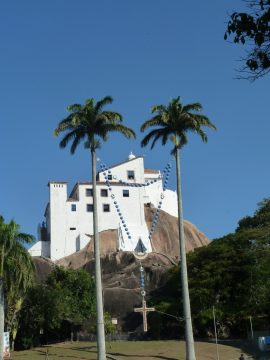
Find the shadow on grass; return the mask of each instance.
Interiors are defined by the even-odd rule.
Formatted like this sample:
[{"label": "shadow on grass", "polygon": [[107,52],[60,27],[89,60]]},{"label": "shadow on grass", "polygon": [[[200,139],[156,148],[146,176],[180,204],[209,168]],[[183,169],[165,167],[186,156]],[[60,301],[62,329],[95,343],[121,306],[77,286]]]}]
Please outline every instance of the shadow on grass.
[{"label": "shadow on grass", "polygon": [[[173,358],[159,355],[150,355],[152,354],[142,355],[140,353],[139,357],[142,358],[149,358],[149,357],[158,359],[167,360],[178,360],[177,358]],[[112,355],[113,356],[129,357],[134,357],[138,356],[137,354],[133,355],[135,354],[118,353],[115,353],[111,352],[107,354],[108,356]]]},{"label": "shadow on grass", "polygon": [[[86,352],[96,353],[97,349],[96,346],[86,346],[84,347],[71,347],[68,349],[73,350],[74,350]],[[147,354],[149,355],[139,355],[140,358],[148,358],[150,357],[163,360],[179,360],[176,358],[169,357],[158,355],[153,355]],[[119,356],[128,358],[129,357],[135,357],[138,355],[136,354],[131,354],[121,353],[107,352],[107,357],[113,359],[114,356]]]},{"label": "shadow on grass", "polygon": [[[256,346],[256,345],[247,340],[244,340],[241,339],[237,340],[218,340],[218,344],[221,345],[234,347],[239,349],[239,352],[247,354],[251,356],[256,359],[259,359],[270,360],[270,355],[269,353],[267,354],[260,351]],[[213,343],[214,345],[214,340],[208,340],[204,341],[201,342]]]}]

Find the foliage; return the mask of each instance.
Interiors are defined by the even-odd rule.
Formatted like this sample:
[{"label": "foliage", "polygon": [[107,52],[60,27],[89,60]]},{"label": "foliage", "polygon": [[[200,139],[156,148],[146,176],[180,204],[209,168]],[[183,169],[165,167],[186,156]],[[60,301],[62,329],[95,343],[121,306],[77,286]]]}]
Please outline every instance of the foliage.
[{"label": "foliage", "polygon": [[13,342],[16,336],[18,325],[18,316],[28,288],[33,285],[34,269],[34,265],[31,257],[23,244],[28,244],[34,242],[34,236],[20,232],[20,227],[13,219],[9,223],[5,223],[4,218],[0,215],[0,276],[3,283],[3,287],[5,302],[5,326],[7,330],[11,332],[11,342]]},{"label": "foliage", "polygon": [[225,41],[229,36],[233,36],[234,43],[241,44],[248,44],[249,49],[247,57],[244,59],[245,64],[241,71],[247,72],[248,79],[253,80],[268,73],[270,69],[270,0],[245,0],[249,8],[249,12],[235,12],[230,15],[230,19],[228,23],[226,32],[224,37]]},{"label": "foliage", "polygon": [[194,132],[198,134],[205,143],[207,140],[207,136],[201,127],[208,127],[216,130],[216,128],[205,115],[199,114],[203,106],[199,103],[195,103],[184,105],[181,102],[180,97],[176,97],[170,101],[170,102],[167,106],[161,105],[156,105],[152,107],[152,111],[153,117],[142,124],[141,131],[144,131],[149,128],[154,128],[145,136],[141,142],[142,147],[147,145],[152,140],[151,149],[155,146],[156,142],[160,140],[164,146],[170,139],[174,144],[173,154],[175,149],[179,149],[187,144],[187,132]]},{"label": "foliage", "polygon": [[[270,219],[270,199],[265,199],[259,205],[258,209],[253,216],[239,221],[239,226],[234,233],[212,241],[208,246],[196,249],[187,255],[191,304],[195,332],[200,336],[213,335],[213,305],[215,309],[219,336],[223,337],[232,336],[246,335],[250,315],[255,320],[263,319],[267,322],[270,318],[270,269],[269,265],[270,259],[270,225],[268,219]],[[153,294],[153,302],[158,304],[158,309],[162,309],[166,300],[166,312],[178,316],[181,306],[176,300],[182,290],[177,286],[179,282],[179,268],[177,267],[169,271],[169,281],[162,290]],[[164,319],[165,324],[169,321]]]},{"label": "foliage", "polygon": [[83,322],[95,313],[95,305],[94,282],[90,274],[83,270],[64,269],[63,267],[56,267],[49,276],[45,284],[38,285],[34,287],[28,292],[28,296],[23,306],[22,313],[20,320],[20,325],[18,347],[32,346],[52,338],[56,341],[61,339],[61,337],[68,337],[70,332],[79,329]]},{"label": "foliage", "polygon": [[70,141],[72,143],[71,152],[73,155],[81,141],[85,140],[84,144],[85,148],[90,148],[92,151],[100,147],[100,140],[106,141],[110,132],[121,132],[125,137],[130,138],[135,137],[135,134],[133,130],[127,127],[122,124],[122,115],[116,112],[102,110],[107,104],[111,104],[113,100],[111,96],[107,96],[97,102],[92,98],[86,100],[84,105],[74,104],[67,107],[67,110],[71,113],[65,119],[60,122],[55,130],[55,135],[58,136],[62,131],[66,133],[60,142],[60,147],[65,148]]}]

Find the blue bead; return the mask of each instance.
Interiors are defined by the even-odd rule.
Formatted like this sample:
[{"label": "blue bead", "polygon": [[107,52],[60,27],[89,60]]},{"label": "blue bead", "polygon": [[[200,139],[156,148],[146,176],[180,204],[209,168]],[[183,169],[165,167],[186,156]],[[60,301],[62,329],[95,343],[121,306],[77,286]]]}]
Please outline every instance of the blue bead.
[{"label": "blue bead", "polygon": [[[123,220],[123,218],[124,217],[120,216],[120,219]],[[119,215],[120,215],[120,214],[119,213]]]},{"label": "blue bead", "polygon": [[111,189],[113,188],[109,187],[109,191],[113,190]]},{"label": "blue bead", "polygon": [[114,204],[117,204],[117,201],[114,201]]},{"label": "blue bead", "polygon": [[111,170],[108,170],[108,173],[111,174]]},{"label": "blue bead", "polygon": [[106,172],[103,172],[103,175],[106,175]]},{"label": "blue bead", "polygon": [[120,206],[116,205],[114,206],[117,208]]},{"label": "blue bead", "polygon": [[[117,209],[117,212],[120,212],[120,209]],[[119,213],[119,215],[120,215],[120,214]]]},{"label": "blue bead", "polygon": [[129,239],[131,239],[131,236],[128,236]]}]

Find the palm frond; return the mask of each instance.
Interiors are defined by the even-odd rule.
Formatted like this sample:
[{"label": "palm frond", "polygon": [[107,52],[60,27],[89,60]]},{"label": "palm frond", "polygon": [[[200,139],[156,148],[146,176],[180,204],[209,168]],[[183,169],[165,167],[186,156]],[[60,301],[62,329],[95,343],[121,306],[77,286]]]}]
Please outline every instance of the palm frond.
[{"label": "palm frond", "polygon": [[94,98],[88,98],[90,99],[86,99],[85,104],[86,105],[82,108],[93,109],[95,108],[95,102]]},{"label": "palm frond", "polygon": [[81,111],[82,109],[82,105],[80,104],[74,104],[67,106],[67,110],[70,112],[74,113],[75,112]]},{"label": "palm frond", "polygon": [[98,113],[102,110],[105,105],[110,104],[113,102],[113,98],[110,96],[105,96],[104,98],[96,102],[95,108],[96,112],[97,113]]},{"label": "palm frond", "polygon": [[68,116],[60,122],[59,123],[57,127],[56,127],[54,131],[54,135],[57,136],[62,132],[69,128],[72,124],[73,119],[74,115],[75,114],[71,114]]},{"label": "palm frond", "polygon": [[195,131],[201,138],[203,142],[207,142],[208,140],[207,134],[200,128],[196,129]]},{"label": "palm frond", "polygon": [[151,112],[152,114],[157,112],[157,113],[161,114],[159,113],[163,113],[167,111],[166,107],[165,106],[161,104],[162,105],[155,105],[151,107]]},{"label": "palm frond", "polygon": [[196,120],[200,126],[205,126],[214,130],[217,130],[216,126],[209,120],[209,118],[203,115],[194,115],[194,116]]},{"label": "palm frond", "polygon": [[147,146],[150,141],[153,140],[151,147],[151,149],[152,149],[156,142],[162,135],[162,129],[158,128],[151,131],[143,138],[141,142],[141,146],[143,147]]},{"label": "palm frond", "polygon": [[134,138],[135,140],[136,136],[136,133],[130,128],[121,124],[107,124],[106,128],[107,130],[107,132],[118,132],[125,136],[125,137],[129,139]]},{"label": "palm frond", "polygon": [[200,103],[196,102],[197,103],[186,104],[188,105],[183,106],[183,110],[181,111],[186,112],[197,111],[197,112],[201,111],[203,107],[202,106]]},{"label": "palm frond", "polygon": [[77,132],[72,143],[70,150],[71,154],[74,154],[78,146],[82,140],[83,140],[84,136],[82,132],[81,133]]},{"label": "palm frond", "polygon": [[74,130],[66,134],[62,139],[59,144],[60,148],[65,148],[69,142],[70,141],[76,137],[78,131],[79,130],[75,129]]},{"label": "palm frond", "polygon": [[19,233],[17,236],[18,241],[19,241],[26,244],[30,244],[34,243],[35,239],[35,237],[29,234],[23,233]]},{"label": "palm frond", "polygon": [[157,115],[152,118],[146,121],[142,124],[141,129],[140,127],[141,132],[145,131],[148,128],[154,126],[165,126],[167,125],[164,121],[161,115]]},{"label": "palm frond", "polygon": [[116,112],[104,111],[97,116],[96,120],[99,121],[103,121],[105,123],[118,123],[123,121],[122,115],[121,114]]}]

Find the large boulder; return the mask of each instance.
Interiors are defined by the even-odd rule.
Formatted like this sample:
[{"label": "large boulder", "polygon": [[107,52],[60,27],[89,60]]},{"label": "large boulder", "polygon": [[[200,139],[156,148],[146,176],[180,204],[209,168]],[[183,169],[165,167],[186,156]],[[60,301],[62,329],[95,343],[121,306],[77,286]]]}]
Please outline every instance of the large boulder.
[{"label": "large boulder", "polygon": [[[118,234],[117,230],[107,230],[100,233],[100,243],[101,261],[103,285],[105,310],[113,316],[118,318],[119,323],[123,330],[133,330],[141,321],[140,315],[133,313],[134,307],[140,306],[142,299],[139,281],[140,277],[140,264],[144,267],[145,273],[145,288],[147,295],[153,290],[163,285],[166,280],[167,269],[178,263],[179,257],[178,219],[161,210],[159,220],[152,238],[152,242],[153,252],[149,254],[145,259],[139,261],[132,252],[126,252],[118,251]],[[56,264],[75,269],[82,268],[93,274],[94,272],[94,258],[93,239],[91,239],[85,248],[71,255],[56,261]],[[208,238],[191,223],[185,220],[184,225],[186,248],[186,252],[191,251],[198,247],[207,245],[209,242]],[[38,282],[44,281],[47,276],[53,268],[53,262],[47,259],[41,258],[35,258]],[[145,206],[145,217],[149,230],[151,227],[154,215],[156,210],[149,206]]]},{"label": "large boulder", "polygon": [[[177,262],[179,258],[179,253],[178,220],[176,217],[172,216],[161,210],[159,220],[152,238],[152,243],[153,251],[168,257]],[[93,258],[94,246],[92,238],[85,248],[80,251],[61,259],[57,261],[57,264],[74,268],[81,268]],[[209,244],[209,240],[195,225],[188,221],[184,220],[184,225],[186,248],[186,252],[193,250],[194,248],[204,246]],[[100,232],[99,236],[101,257],[118,251],[118,230],[107,230]],[[145,206],[145,217],[149,230],[151,227],[154,215],[156,210],[153,208]]]}]

